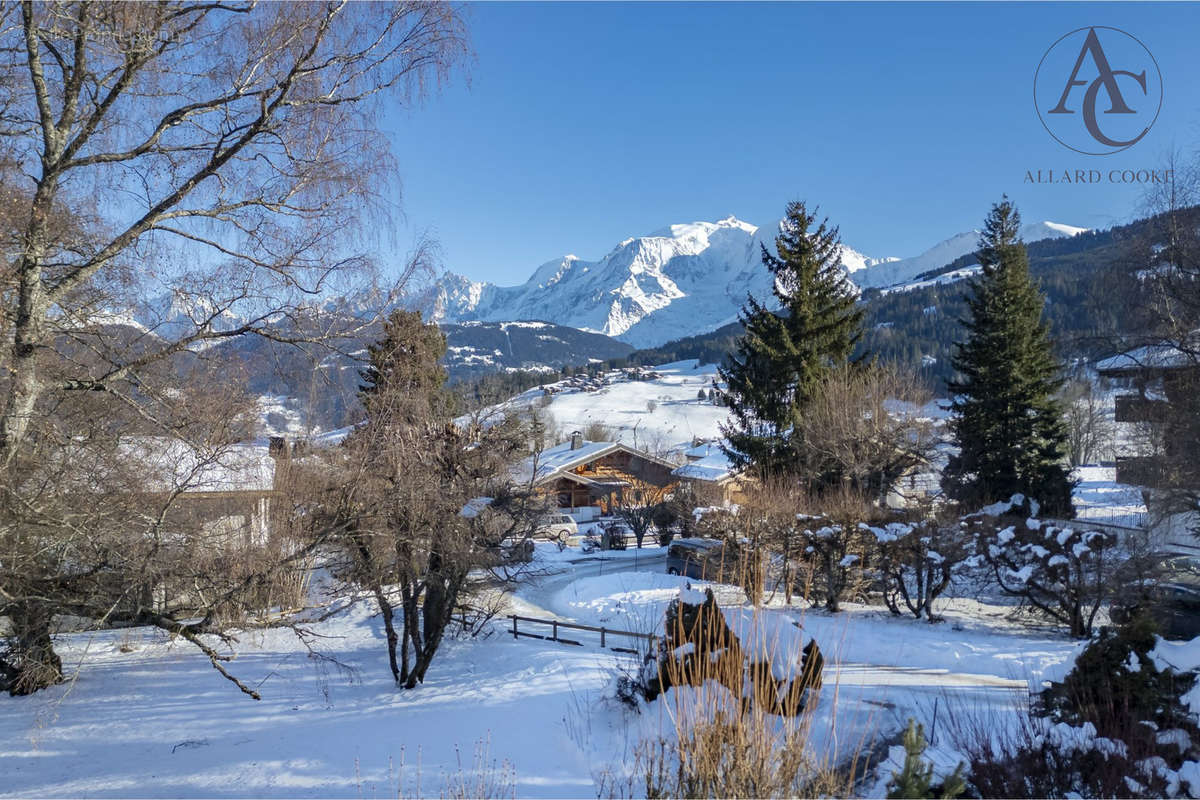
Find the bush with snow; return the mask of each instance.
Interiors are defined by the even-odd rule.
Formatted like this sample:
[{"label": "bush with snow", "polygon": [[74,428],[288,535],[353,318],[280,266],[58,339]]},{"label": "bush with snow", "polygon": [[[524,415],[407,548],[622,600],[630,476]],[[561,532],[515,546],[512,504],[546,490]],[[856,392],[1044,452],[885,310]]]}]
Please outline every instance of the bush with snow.
[{"label": "bush with snow", "polygon": [[1039,520],[1037,503],[1018,494],[1007,501],[994,504],[963,518],[964,524],[975,538],[978,557],[988,566],[992,577],[1003,592],[1020,599],[1029,608],[1044,618],[1067,627],[1071,635],[1082,638],[1091,635],[1099,611],[1112,597],[1115,588],[1141,568],[1145,557],[1121,545],[1114,534],[1079,526],[1062,526]]},{"label": "bush with snow", "polygon": [[885,604],[893,614],[902,615],[901,604],[918,619],[936,620],[932,607],[933,601],[948,589],[959,568],[971,554],[970,537],[957,521],[947,522],[933,517],[918,521],[899,521],[876,526],[861,525],[863,529],[873,536],[878,547],[877,572],[883,586]]},{"label": "bush with snow", "polygon": [[743,708],[773,715],[794,716],[803,711],[810,699],[810,695],[821,688],[824,658],[815,640],[809,640],[793,663],[780,666],[777,662],[791,651],[784,642],[775,642],[776,648],[764,648],[761,632],[752,629],[749,641],[744,641],[730,627],[710,588],[701,593],[689,585],[680,590],[665,612],[665,634],[654,653],[647,654],[639,680],[647,700],[652,701],[674,686],[702,686],[711,680],[729,690],[732,697],[740,700]]},{"label": "bush with snow", "polygon": [[980,797],[1047,796],[1112,797],[1200,797],[1200,704],[1192,705],[1200,662],[1200,639],[1181,644],[1158,639],[1147,621],[1140,619],[1118,630],[1106,629],[1080,653],[1072,670],[1038,694],[1031,713],[1017,732],[1003,735],[976,733],[976,739],[964,748],[971,754],[970,785]]}]

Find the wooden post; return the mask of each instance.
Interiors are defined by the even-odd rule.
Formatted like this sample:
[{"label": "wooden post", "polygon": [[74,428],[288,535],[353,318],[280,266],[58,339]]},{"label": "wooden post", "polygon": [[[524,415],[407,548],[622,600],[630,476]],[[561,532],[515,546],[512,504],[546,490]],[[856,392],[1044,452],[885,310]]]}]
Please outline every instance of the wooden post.
[{"label": "wooden post", "polygon": [[514,639],[518,639],[518,624],[516,615],[511,615],[513,626],[512,632],[513,632]]},{"label": "wooden post", "polygon": [[600,643],[602,648],[606,646],[606,632],[604,627],[601,627],[600,632]]},{"label": "wooden post", "polygon": [[557,641],[558,639],[558,623],[555,619],[552,624],[552,640]]}]

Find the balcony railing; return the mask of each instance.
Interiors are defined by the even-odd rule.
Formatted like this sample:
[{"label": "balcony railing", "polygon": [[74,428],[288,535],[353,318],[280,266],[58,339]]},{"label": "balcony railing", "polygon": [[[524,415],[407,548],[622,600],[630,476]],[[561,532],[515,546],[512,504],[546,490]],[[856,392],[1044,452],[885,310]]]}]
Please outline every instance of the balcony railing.
[{"label": "balcony railing", "polygon": [[1115,421],[1120,422],[1161,422],[1166,419],[1170,408],[1169,403],[1163,401],[1151,400],[1140,395],[1131,394],[1127,395],[1116,395],[1115,400]]}]

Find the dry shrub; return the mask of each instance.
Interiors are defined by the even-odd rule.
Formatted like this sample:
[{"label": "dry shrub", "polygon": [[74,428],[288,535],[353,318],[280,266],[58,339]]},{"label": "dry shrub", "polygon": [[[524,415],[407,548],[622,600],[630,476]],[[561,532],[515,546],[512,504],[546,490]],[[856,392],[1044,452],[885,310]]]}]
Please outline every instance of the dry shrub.
[{"label": "dry shrub", "polygon": [[[442,769],[440,776],[441,788],[438,796],[442,798],[490,800],[494,798],[516,798],[516,769],[508,760],[497,761],[491,754],[490,735],[476,741],[472,750],[470,766],[464,765],[462,749],[455,745],[455,758],[456,766],[453,772]],[[394,783],[396,798],[422,798],[434,796],[422,787],[421,751],[419,749],[416,766],[411,768],[405,761],[405,753],[402,748],[399,763],[394,773],[389,760],[389,783]],[[363,787],[359,785],[360,797]]]},{"label": "dry shrub", "polygon": [[636,753],[637,771],[644,779],[645,796],[649,798],[668,797],[706,798],[715,797],[742,798],[844,796],[850,793],[853,781],[851,775],[817,763],[808,747],[809,731],[805,725],[782,721],[777,717],[757,711],[737,713],[711,709],[711,704],[696,702],[703,718],[681,728],[678,724],[675,739],[663,737],[644,743]]},{"label": "dry shrub", "polygon": [[[642,675],[647,700],[657,699],[672,729],[642,742],[634,752],[634,775],[625,791],[634,795],[632,780],[644,781],[640,792],[647,797],[785,797],[848,794],[852,787],[854,769],[836,769],[818,759],[809,745],[812,717],[801,713],[820,689],[823,658],[813,641],[795,658],[787,677],[779,678],[771,667],[784,644],[761,635],[744,642],[731,630],[710,589],[702,603],[673,602],[667,612],[665,633],[656,657],[649,657]],[[610,775],[601,781],[601,793],[617,794]],[[757,611],[749,623],[758,631],[762,618]]]},{"label": "dry shrub", "polygon": [[470,769],[463,767],[461,751],[456,747],[457,771],[443,777],[442,798],[516,798],[516,772],[512,764],[506,760],[498,762],[490,755],[490,738],[475,742]]},{"label": "dry shrub", "polygon": [[666,611],[665,634],[659,645],[657,657],[647,662],[646,697],[651,701],[671,687],[684,686],[701,687],[711,680],[723,686],[735,697],[741,698],[744,707],[752,707],[775,715],[796,716],[805,708],[810,696],[821,689],[824,660],[816,641],[811,639],[788,670],[788,676],[777,677],[773,668],[779,648],[778,642],[768,645],[761,636],[757,645],[745,646],[729,626],[710,588],[701,603],[689,603],[680,598],[672,602]]},{"label": "dry shrub", "polygon": [[586,426],[582,432],[583,437],[586,441],[601,442],[606,442],[615,441],[615,430],[610,426],[600,422],[591,422]]}]

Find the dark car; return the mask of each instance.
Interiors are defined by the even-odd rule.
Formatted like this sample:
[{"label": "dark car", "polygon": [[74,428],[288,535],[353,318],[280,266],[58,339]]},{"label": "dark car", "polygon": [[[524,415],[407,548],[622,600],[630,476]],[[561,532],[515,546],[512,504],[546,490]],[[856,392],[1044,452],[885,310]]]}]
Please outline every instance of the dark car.
[{"label": "dark car", "polygon": [[1188,554],[1170,554],[1158,561],[1155,580],[1147,582],[1142,591],[1113,604],[1111,615],[1114,622],[1123,623],[1139,613],[1145,613],[1158,625],[1161,635],[1168,639],[1190,639],[1200,635],[1200,556]]},{"label": "dark car", "polygon": [[720,580],[724,550],[722,542],[714,539],[696,538],[684,538],[673,541],[668,548],[667,561],[667,573],[675,575],[681,575],[697,579]]}]

